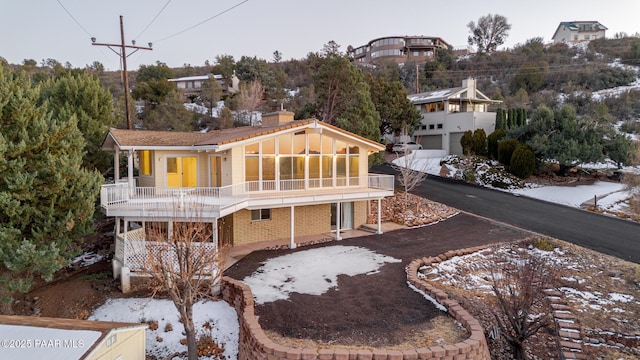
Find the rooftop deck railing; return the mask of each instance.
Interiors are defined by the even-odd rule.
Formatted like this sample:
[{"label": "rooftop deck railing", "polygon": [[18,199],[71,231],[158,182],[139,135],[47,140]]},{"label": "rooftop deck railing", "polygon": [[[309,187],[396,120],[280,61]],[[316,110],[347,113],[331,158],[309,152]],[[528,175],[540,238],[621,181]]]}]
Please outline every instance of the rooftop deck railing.
[{"label": "rooftop deck railing", "polygon": [[348,194],[376,193],[380,191],[394,191],[394,179],[393,175],[368,174],[365,187],[363,177],[352,177],[321,179],[306,179],[267,181],[252,181],[221,187],[173,187],[169,188],[153,187],[131,187],[125,182],[103,185],[101,189],[101,206],[105,209],[125,209],[170,210],[196,206],[209,207],[220,209],[235,206],[245,201],[253,199],[280,199],[290,197],[335,194],[335,193]]}]

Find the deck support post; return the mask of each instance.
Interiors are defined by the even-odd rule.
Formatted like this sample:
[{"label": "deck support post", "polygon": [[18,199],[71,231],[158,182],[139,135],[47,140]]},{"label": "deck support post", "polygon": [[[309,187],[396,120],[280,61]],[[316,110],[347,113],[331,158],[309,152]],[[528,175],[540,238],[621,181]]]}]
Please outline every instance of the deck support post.
[{"label": "deck support post", "polygon": [[130,275],[130,269],[127,267],[122,267],[121,270],[121,289],[123,293],[127,293],[131,290]]},{"label": "deck support post", "polygon": [[119,149],[117,149],[114,154],[114,181],[117,183],[120,179],[120,170],[119,166],[120,158],[120,153]]},{"label": "deck support post", "polygon": [[336,233],[335,240],[342,240],[340,232],[341,230],[341,202],[337,202],[336,205]]},{"label": "deck support post", "polygon": [[295,221],[294,206],[291,206],[290,209],[290,249],[295,249],[296,245],[294,236],[295,232]]},{"label": "deck support post", "polygon": [[377,234],[382,234],[381,219],[381,199],[378,199],[377,202]]}]

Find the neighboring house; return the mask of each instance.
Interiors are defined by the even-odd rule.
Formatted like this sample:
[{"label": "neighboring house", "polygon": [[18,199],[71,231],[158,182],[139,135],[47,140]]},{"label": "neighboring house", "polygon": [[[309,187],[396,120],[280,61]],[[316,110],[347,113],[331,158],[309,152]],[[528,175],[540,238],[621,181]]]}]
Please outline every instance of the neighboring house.
[{"label": "neighboring house", "polygon": [[[122,152],[127,158],[127,175],[123,177],[116,171],[114,184],[103,185],[101,192],[101,206],[107,216],[116,217],[116,248],[113,263],[115,276],[122,276],[123,292],[128,290],[128,277],[140,274],[148,250],[153,244],[145,241],[145,222],[167,222],[169,230],[173,221],[200,219],[211,224],[211,240],[202,247],[234,246],[286,238],[292,248],[296,247],[296,237],[325,234],[340,239],[340,230],[357,228],[366,223],[370,201],[376,201],[379,210],[382,198],[393,195],[394,185],[393,175],[368,174],[368,155],[384,150],[383,145],[314,119],[294,121],[292,112],[282,111],[263,115],[261,126],[233,128],[202,133],[186,133],[111,129],[101,148],[115,153],[114,163],[117,170]],[[377,232],[382,233],[378,215]],[[133,176],[137,167],[138,177]]]},{"label": "neighboring house", "polygon": [[559,43],[573,43],[586,42],[597,39],[604,38],[607,28],[603,25],[596,21],[571,21],[569,22],[561,22],[558,26],[552,38],[554,44]]},{"label": "neighboring house", "polygon": [[375,39],[364,45],[354,48],[350,46],[346,54],[357,64],[379,64],[383,61],[392,61],[398,64],[409,62],[421,64],[434,59],[439,50],[453,48],[440,37],[412,36],[394,36],[390,37],[384,37]]},{"label": "neighboring house", "polygon": [[495,112],[489,112],[489,105],[501,103],[497,100],[492,100],[477,89],[475,79],[467,79],[462,81],[462,87],[432,91],[407,96],[421,113],[421,124],[414,132],[415,142],[421,144],[424,149],[437,149],[446,150],[447,154],[462,154],[462,147],[459,141],[466,130],[474,131],[482,127],[488,135],[495,130]]},{"label": "neighboring house", "polygon": [[187,100],[190,96],[198,96],[201,92],[203,82],[210,79],[215,79],[220,85],[222,89],[222,94],[233,94],[239,91],[239,80],[234,73],[228,81],[221,75],[215,75],[211,74],[207,75],[183,77],[180,78],[168,79],[169,82],[173,82],[176,84],[176,88],[181,91]]},{"label": "neighboring house", "polygon": [[57,318],[21,316],[0,315],[0,332],[3,344],[0,348],[0,356],[4,359],[57,359],[64,360],[87,359],[93,360],[112,359],[145,359],[145,339],[147,324],[94,321]]}]

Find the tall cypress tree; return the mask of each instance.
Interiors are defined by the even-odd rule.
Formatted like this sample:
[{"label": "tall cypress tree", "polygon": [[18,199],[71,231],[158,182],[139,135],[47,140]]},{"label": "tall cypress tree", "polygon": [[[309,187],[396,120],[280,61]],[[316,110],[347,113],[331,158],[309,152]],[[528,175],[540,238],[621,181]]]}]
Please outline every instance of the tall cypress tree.
[{"label": "tall cypress tree", "polygon": [[38,105],[40,88],[32,86],[24,74],[11,72],[0,65],[0,312],[11,313],[10,302],[15,291],[28,292],[35,276],[49,280],[55,271],[68,264],[69,259],[78,253],[77,246],[83,236],[92,231],[92,217],[102,178],[99,173],[85,170],[82,164],[85,141],[77,126],[77,118],[67,109],[63,109],[54,117],[46,101]]}]

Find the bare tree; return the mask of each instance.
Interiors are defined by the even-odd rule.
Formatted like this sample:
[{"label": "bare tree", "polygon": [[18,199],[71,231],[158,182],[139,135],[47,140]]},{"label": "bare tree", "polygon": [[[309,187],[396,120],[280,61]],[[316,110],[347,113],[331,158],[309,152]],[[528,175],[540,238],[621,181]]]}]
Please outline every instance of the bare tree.
[{"label": "bare tree", "polygon": [[393,168],[400,173],[398,180],[404,190],[405,208],[409,207],[408,193],[421,184],[427,176],[426,170],[423,165],[422,169],[418,163],[417,156],[417,152],[413,151],[413,152],[408,149],[405,142],[404,150],[401,158],[399,154],[396,154],[397,159],[397,163],[392,165]]},{"label": "bare tree", "polygon": [[199,98],[202,103],[207,106],[209,116],[213,116],[213,108],[216,107],[217,103],[220,99],[222,95],[222,88],[218,82],[212,75],[210,78],[206,80],[202,83],[201,92]]},{"label": "bare tree", "polygon": [[205,299],[213,299],[215,295],[214,287],[218,284],[224,268],[225,252],[214,244],[210,247],[214,229],[211,223],[203,222],[199,219],[188,219],[184,221],[175,220],[168,222],[155,222],[148,224],[146,231],[149,249],[149,255],[145,270],[158,283],[156,291],[165,291],[173,302],[179,312],[186,336],[189,360],[194,360],[198,359],[196,332],[193,320],[193,307],[195,303]]},{"label": "bare tree", "polygon": [[238,104],[237,102],[238,111],[243,114],[242,122],[247,123],[251,126],[253,125],[253,113],[262,109],[264,102],[264,88],[259,79],[257,79],[248,83],[240,83],[240,90],[238,96]]},{"label": "bare tree", "polygon": [[507,18],[498,14],[489,14],[479,18],[477,25],[472,21],[467,25],[471,34],[468,38],[468,45],[477,45],[478,52],[483,53],[483,52],[490,53],[496,51],[498,46],[504,44],[509,31],[511,29],[511,25],[507,22]]},{"label": "bare tree", "polygon": [[527,339],[537,333],[540,329],[548,324],[551,317],[550,307],[544,291],[549,288],[551,276],[550,271],[542,260],[526,252],[522,257],[513,262],[502,259],[498,259],[496,268],[503,263],[502,270],[492,271],[492,289],[497,301],[497,308],[493,311],[500,331],[511,347],[515,359],[527,359],[524,343]]}]

